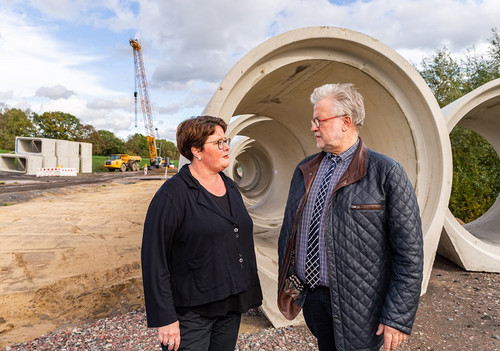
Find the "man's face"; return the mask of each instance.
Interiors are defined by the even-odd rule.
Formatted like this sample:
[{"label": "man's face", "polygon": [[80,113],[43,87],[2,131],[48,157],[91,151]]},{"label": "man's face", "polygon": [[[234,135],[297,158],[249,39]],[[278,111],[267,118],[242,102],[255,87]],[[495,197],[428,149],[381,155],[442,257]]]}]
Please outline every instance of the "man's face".
[{"label": "man's face", "polygon": [[[342,139],[344,134],[342,131],[342,126],[344,123],[344,119],[342,116],[330,119],[320,122],[320,127],[318,127],[313,123],[311,127],[311,132],[313,132],[315,136],[317,145],[318,148],[326,152],[337,154],[344,151],[340,149]],[[314,105],[313,118],[324,119],[334,116],[332,112],[333,108],[333,102],[327,99],[323,99]]]}]

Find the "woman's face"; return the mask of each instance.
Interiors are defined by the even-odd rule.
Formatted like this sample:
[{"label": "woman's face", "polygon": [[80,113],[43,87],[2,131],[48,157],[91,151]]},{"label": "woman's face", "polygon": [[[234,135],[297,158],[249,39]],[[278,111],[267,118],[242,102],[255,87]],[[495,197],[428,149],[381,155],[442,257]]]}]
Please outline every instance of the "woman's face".
[{"label": "woman's face", "polygon": [[217,125],[214,134],[210,135],[207,139],[204,146],[203,151],[199,152],[199,155],[203,158],[200,162],[203,166],[215,172],[219,172],[225,170],[229,165],[229,153],[230,147],[226,143],[222,143],[224,149],[220,150],[216,142],[219,140],[225,140],[226,138],[222,127]]}]

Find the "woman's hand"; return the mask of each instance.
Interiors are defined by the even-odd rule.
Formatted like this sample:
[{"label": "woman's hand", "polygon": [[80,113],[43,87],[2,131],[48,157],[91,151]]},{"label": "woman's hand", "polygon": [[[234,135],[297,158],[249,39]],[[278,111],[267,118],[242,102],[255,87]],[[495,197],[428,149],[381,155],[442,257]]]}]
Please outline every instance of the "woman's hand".
[{"label": "woman's hand", "polygon": [[178,351],[180,344],[180,333],[179,322],[177,321],[173,323],[159,328],[158,329],[158,334],[159,332],[158,339],[163,345],[167,346],[168,350],[173,350]]}]

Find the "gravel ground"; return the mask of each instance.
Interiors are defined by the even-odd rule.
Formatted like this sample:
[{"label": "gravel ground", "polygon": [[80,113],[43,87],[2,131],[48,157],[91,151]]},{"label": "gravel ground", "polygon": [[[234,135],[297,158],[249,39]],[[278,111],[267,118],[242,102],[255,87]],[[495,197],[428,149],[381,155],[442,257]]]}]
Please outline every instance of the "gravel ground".
[{"label": "gravel ground", "polygon": [[[448,350],[458,351],[475,350],[500,351],[500,274],[466,272],[444,259],[437,256],[427,293],[422,297],[412,335],[399,350]],[[31,341],[6,347],[0,351],[59,350],[118,350],[122,351],[161,350],[156,341],[156,332],[145,327],[145,310],[141,308],[125,314],[103,319],[76,327],[61,329]],[[316,350],[316,343],[314,338],[305,327],[287,327],[278,329],[272,328],[263,328],[256,332],[240,334],[236,351],[269,351]],[[264,318],[258,310],[251,310],[249,316]]]},{"label": "gravel ground", "polygon": [[[41,351],[51,351],[55,350],[68,351],[84,350],[93,351],[110,350],[119,351],[162,350],[156,340],[156,330],[146,328],[144,307],[131,312],[110,318],[103,319],[76,327],[58,330],[50,334],[35,339],[31,341],[5,347],[0,351],[12,351],[17,350],[30,351],[34,350]],[[237,345],[236,351],[260,350],[314,350],[317,346],[314,338],[305,327],[286,327],[277,329],[273,328],[264,329],[256,333],[248,333],[240,334]],[[248,314],[264,318],[258,310],[252,310]]]}]

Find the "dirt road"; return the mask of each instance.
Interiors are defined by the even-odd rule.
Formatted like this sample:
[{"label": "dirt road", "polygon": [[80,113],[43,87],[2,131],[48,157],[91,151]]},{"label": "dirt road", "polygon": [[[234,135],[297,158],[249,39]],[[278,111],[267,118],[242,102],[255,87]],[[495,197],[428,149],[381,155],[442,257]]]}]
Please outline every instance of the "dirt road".
[{"label": "dirt road", "polygon": [[106,316],[112,313],[129,310],[142,305],[142,289],[140,275],[140,250],[143,222],[149,201],[163,181],[160,177],[151,176],[147,178],[137,172],[120,174],[46,179],[0,177],[3,184],[0,189],[0,202],[13,205],[0,207],[0,333],[0,346],[42,335],[62,325],[76,324],[84,320]]}]

